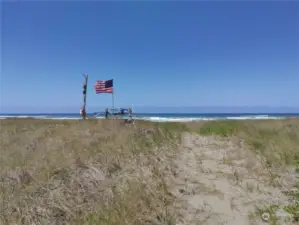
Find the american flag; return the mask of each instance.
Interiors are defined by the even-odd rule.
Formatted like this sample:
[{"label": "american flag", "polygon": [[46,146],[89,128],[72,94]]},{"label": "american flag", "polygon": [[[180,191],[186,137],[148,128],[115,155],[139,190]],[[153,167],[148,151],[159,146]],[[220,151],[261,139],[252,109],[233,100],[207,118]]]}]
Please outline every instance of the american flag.
[{"label": "american flag", "polygon": [[109,80],[97,80],[95,85],[94,86],[96,93],[96,94],[105,93],[111,93],[112,95],[113,91],[113,79]]}]

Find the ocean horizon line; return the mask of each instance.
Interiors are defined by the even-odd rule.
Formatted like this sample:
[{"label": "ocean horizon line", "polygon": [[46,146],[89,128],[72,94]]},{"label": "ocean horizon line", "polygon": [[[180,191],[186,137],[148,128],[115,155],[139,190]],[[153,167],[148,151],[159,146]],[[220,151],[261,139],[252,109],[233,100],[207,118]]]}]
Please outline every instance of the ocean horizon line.
[{"label": "ocean horizon line", "polygon": [[[176,113],[187,114],[194,113],[192,114],[203,113],[219,113],[217,114],[226,113],[258,113],[287,113],[285,114],[294,113],[299,113],[299,106],[290,107],[288,106],[276,107],[278,106],[155,106],[157,107],[149,106],[139,106],[134,105],[130,106],[121,106],[115,108],[125,108],[132,107],[134,113]],[[19,114],[32,114],[36,113],[38,114],[42,113],[47,114],[52,113],[50,114],[59,113],[57,114],[66,113],[79,113],[80,107],[82,106],[69,106],[61,107],[63,106],[51,107],[42,107],[22,106],[16,107],[0,106],[0,114],[6,114],[10,113]],[[92,113],[100,111],[104,111],[107,106],[87,106],[86,111]]]},{"label": "ocean horizon line", "polygon": [[[156,114],[163,115],[263,115],[261,114],[270,115],[299,115],[299,112],[186,112],[188,113],[182,112],[136,112],[133,114],[141,115],[145,115],[143,114],[150,115],[158,115]],[[12,112],[0,112],[0,115],[80,115],[80,113],[78,112],[39,112],[41,113],[36,112],[32,113],[33,112],[22,112],[18,113]],[[92,115],[103,112],[101,109],[100,111],[87,113],[88,115]]]},{"label": "ocean horizon line", "polygon": [[[141,120],[153,122],[191,122],[198,121],[221,120],[272,120],[292,118],[299,118],[299,113],[134,113],[132,117],[136,120]],[[44,119],[67,120],[78,120],[82,119],[79,113],[16,113],[8,113],[6,114],[0,113],[0,119],[11,119],[15,118],[20,119],[30,119],[28,118],[37,119]],[[102,111],[100,114],[94,113],[88,113],[87,116],[90,119],[104,119],[105,117]],[[127,115],[122,118],[128,118]]]}]

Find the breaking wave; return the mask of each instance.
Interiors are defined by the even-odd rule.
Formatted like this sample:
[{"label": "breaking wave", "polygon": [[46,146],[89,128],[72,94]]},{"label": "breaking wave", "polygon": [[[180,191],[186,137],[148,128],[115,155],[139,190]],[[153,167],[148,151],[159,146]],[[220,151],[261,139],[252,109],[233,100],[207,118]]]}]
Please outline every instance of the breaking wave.
[{"label": "breaking wave", "polygon": [[[199,121],[222,120],[258,120],[277,119],[281,119],[291,117],[299,117],[299,115],[292,116],[282,115],[278,116],[266,115],[245,115],[247,116],[237,114],[233,116],[227,116],[219,114],[221,115],[217,116],[196,116],[192,117],[184,116],[157,116],[159,115],[147,116],[138,115],[133,119],[155,122],[190,122]],[[59,115],[6,115],[0,115],[0,119],[23,118],[45,119],[62,120],[77,120],[82,118],[78,115],[63,115],[65,116]],[[96,116],[96,117],[91,115],[90,117],[93,118],[100,119],[104,119],[104,117],[102,116]]]},{"label": "breaking wave", "polygon": [[271,116],[261,115],[259,116],[244,116],[224,117],[192,117],[194,118],[186,117],[141,117],[137,119],[154,122],[187,122],[202,121],[221,120],[256,120],[275,119],[282,119],[286,117],[277,117]]}]

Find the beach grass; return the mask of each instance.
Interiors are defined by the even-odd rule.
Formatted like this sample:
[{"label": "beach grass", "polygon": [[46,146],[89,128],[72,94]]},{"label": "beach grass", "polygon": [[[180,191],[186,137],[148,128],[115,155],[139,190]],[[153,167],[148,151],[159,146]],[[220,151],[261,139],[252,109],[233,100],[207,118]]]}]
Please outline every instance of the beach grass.
[{"label": "beach grass", "polygon": [[[120,120],[54,120],[32,119],[6,119],[0,121],[0,203],[0,224],[28,224],[117,225],[161,224],[173,225],[177,224],[180,218],[173,206],[176,197],[171,194],[171,185],[168,177],[174,166],[174,159],[178,157],[182,140],[181,135],[185,132],[198,134],[202,136],[217,136],[234,140],[238,140],[255,153],[261,156],[269,167],[294,168],[299,168],[299,119],[256,121],[215,121],[191,123],[156,123],[137,121],[135,125],[126,125]],[[294,211],[295,205],[290,205],[289,209]]]},{"label": "beach grass", "polygon": [[166,209],[171,202],[171,197],[167,191],[163,173],[167,164],[163,165],[163,161],[174,155],[180,140],[177,126],[166,126],[144,122],[139,122],[137,127],[125,125],[121,120],[90,120],[82,121],[60,120],[10,119],[0,121],[1,125],[0,133],[1,137],[0,178],[0,199],[2,203],[0,207],[0,218],[3,224],[110,224],[142,224],[157,221],[164,224],[174,224],[170,212]]},{"label": "beach grass", "polygon": [[240,121],[231,121],[227,120],[221,121],[213,121],[202,124],[196,131],[201,135],[216,135],[224,137],[237,137],[246,142],[247,145],[256,153],[265,157],[266,162],[271,166],[291,166],[299,164],[299,119],[287,119],[285,120],[264,120],[258,121],[254,120]]},{"label": "beach grass", "polygon": [[[240,138],[254,153],[258,155],[264,164],[265,168],[269,170],[271,174],[280,171],[281,168],[288,168],[296,173],[299,172],[299,119],[288,119],[286,120],[275,120],[253,121],[216,121],[208,122],[199,127],[196,131],[201,135],[217,135],[223,137],[231,137]],[[291,197],[288,205],[284,206],[284,210],[293,217],[294,224],[298,224],[299,218],[299,178],[298,176],[294,189],[287,194]],[[278,224],[274,209],[278,209],[280,207],[276,205],[271,205],[264,209],[257,209],[257,214],[262,216],[262,213],[268,212],[270,216],[270,220],[269,223],[274,225]]]}]

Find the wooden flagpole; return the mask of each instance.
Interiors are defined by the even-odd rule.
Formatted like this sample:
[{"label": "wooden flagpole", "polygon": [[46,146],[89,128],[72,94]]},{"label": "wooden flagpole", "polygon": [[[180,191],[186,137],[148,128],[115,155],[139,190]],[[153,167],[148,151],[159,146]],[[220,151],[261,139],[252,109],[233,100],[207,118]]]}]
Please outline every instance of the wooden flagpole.
[{"label": "wooden flagpole", "polygon": [[82,74],[83,77],[84,75],[85,81],[84,79],[83,90],[83,106],[80,111],[80,113],[82,117],[82,119],[84,119],[85,121],[86,117],[86,99],[87,91],[88,75],[86,74]]}]

